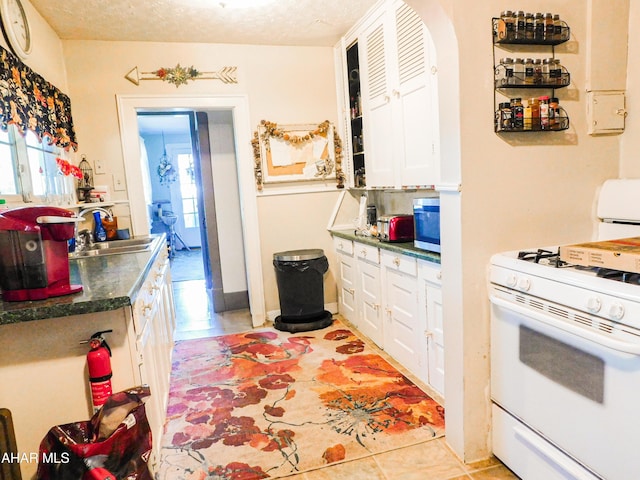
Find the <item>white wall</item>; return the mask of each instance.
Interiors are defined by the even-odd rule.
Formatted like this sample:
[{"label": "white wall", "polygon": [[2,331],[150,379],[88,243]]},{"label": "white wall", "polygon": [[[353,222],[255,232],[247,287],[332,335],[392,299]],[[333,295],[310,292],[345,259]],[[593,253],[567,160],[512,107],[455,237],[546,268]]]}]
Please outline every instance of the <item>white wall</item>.
[{"label": "white wall", "polygon": [[[29,2],[28,0],[23,0],[23,4],[25,11],[30,23],[32,44],[32,51],[28,58],[22,61],[34,71],[61,90],[63,93],[68,94],[66,72],[63,54],[62,43],[58,36]],[[4,48],[8,48],[3,36],[0,34],[0,43]]]},{"label": "white wall", "polygon": [[[336,123],[337,108],[332,48],[325,48],[125,42],[63,41],[64,52],[74,116],[80,149],[90,160],[101,159],[105,162],[107,171],[122,175],[125,171],[115,97],[119,95],[136,95],[201,96],[243,94],[248,95],[251,124],[256,127],[263,118],[280,124],[317,124],[326,119]],[[259,243],[265,292],[264,306],[267,311],[277,310],[279,306],[272,259],[273,253],[291,248],[322,248],[331,256],[331,239],[326,229],[327,221],[339,192],[330,186],[330,192],[279,196],[255,192],[260,213],[259,224],[260,237],[247,240]],[[192,66],[201,71],[215,71],[225,66],[237,66],[238,84],[225,84],[216,80],[198,80],[179,87],[159,81],[143,81],[137,86],[125,79],[124,75],[137,65],[141,72],[154,71],[161,67],[172,67],[179,63],[183,66]],[[327,303],[335,302],[337,293],[333,279],[329,274],[324,296]],[[126,192],[114,192],[114,200],[126,200]],[[239,157],[237,161],[252,165],[255,159]],[[236,138],[237,143],[248,145],[252,138]],[[307,225],[304,229],[296,228],[301,224]]]}]

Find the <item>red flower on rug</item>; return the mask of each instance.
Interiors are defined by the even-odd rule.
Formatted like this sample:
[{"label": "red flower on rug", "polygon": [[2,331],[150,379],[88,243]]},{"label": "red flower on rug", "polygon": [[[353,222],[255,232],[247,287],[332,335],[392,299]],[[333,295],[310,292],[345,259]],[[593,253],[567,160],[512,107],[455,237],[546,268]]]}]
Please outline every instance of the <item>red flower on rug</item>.
[{"label": "red flower on rug", "polygon": [[323,330],[298,335],[267,329],[244,333],[178,343],[175,350],[167,421],[162,442],[162,456],[158,479],[190,479],[243,480],[280,477],[338,462],[359,458],[391,449],[429,440],[442,435],[444,427],[444,409],[341,324],[336,321],[333,326]]}]

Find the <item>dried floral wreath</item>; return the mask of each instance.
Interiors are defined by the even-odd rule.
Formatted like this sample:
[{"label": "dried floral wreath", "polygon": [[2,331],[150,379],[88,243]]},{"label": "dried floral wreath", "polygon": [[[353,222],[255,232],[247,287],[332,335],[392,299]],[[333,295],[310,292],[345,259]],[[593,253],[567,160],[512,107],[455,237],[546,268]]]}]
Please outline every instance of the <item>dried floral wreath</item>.
[{"label": "dried floral wreath", "polygon": [[[255,160],[254,171],[258,190],[262,190],[263,186],[263,177],[260,150],[260,142],[262,141],[266,151],[270,151],[270,138],[277,138],[291,145],[297,145],[312,141],[318,135],[326,136],[331,124],[326,120],[318,125],[314,130],[309,131],[302,135],[296,135],[280,127],[274,122],[263,120],[259,123],[263,133],[254,132],[254,137],[251,142],[253,147]],[[342,169],[342,141],[334,128],[335,169],[337,188],[344,188],[345,175]],[[333,172],[334,166],[333,161],[327,161],[323,168],[314,175],[317,177],[325,178]]]}]

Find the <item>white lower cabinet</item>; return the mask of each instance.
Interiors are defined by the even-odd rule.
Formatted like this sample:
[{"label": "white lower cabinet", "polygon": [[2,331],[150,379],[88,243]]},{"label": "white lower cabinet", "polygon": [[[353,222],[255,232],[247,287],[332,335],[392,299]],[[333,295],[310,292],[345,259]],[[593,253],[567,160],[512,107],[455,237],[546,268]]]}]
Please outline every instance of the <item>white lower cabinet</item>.
[{"label": "white lower cabinet", "polygon": [[381,348],[383,348],[384,338],[383,331],[381,303],[380,260],[379,250],[378,248],[355,242],[354,247],[357,259],[356,295],[357,303],[357,328]]},{"label": "white lower cabinet", "polygon": [[133,306],[133,317],[136,328],[136,349],[140,379],[140,383],[149,385],[151,394],[146,404],[147,417],[152,431],[153,449],[149,464],[154,471],[159,459],[159,450],[167,409],[171,369],[171,354],[173,346],[173,336],[175,329],[175,315],[168,254],[164,249],[158,256],[142,286],[141,292]]},{"label": "white lower cabinet", "polygon": [[339,297],[339,312],[361,332],[421,380],[442,395],[444,391],[444,352],[441,280],[439,264],[358,242],[334,237],[339,267],[338,281]]},{"label": "white lower cabinet", "polygon": [[334,244],[338,265],[337,279],[338,289],[338,309],[343,317],[358,327],[359,327],[356,316],[356,306],[355,283],[356,276],[355,259],[353,253],[353,242],[338,237],[334,237]]},{"label": "white lower cabinet", "polygon": [[384,313],[385,317],[384,350],[414,374],[420,376],[420,366],[423,354],[424,337],[420,327],[418,300],[417,259],[391,252],[381,251],[381,258],[384,269],[383,274],[384,292],[383,297]]},{"label": "white lower cabinet", "polygon": [[426,376],[430,385],[440,394],[444,396],[444,346],[443,323],[441,278],[440,266],[423,260],[418,260],[419,292],[419,303],[424,306],[426,310],[422,323],[425,327],[424,334],[426,338],[426,355],[427,361],[421,370],[421,378]]}]

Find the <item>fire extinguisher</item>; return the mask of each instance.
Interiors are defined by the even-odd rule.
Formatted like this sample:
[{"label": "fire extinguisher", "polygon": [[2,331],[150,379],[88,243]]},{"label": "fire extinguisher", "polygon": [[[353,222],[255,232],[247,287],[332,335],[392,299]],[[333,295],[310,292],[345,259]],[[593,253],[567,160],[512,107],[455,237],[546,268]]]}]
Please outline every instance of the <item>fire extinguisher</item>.
[{"label": "fire extinguisher", "polygon": [[110,330],[95,332],[88,341],[90,346],[90,350],[87,355],[87,360],[91,389],[92,401],[94,413],[98,411],[112,393],[112,387],[111,380],[112,374],[110,356],[111,358],[111,350],[102,334],[113,332]]}]

